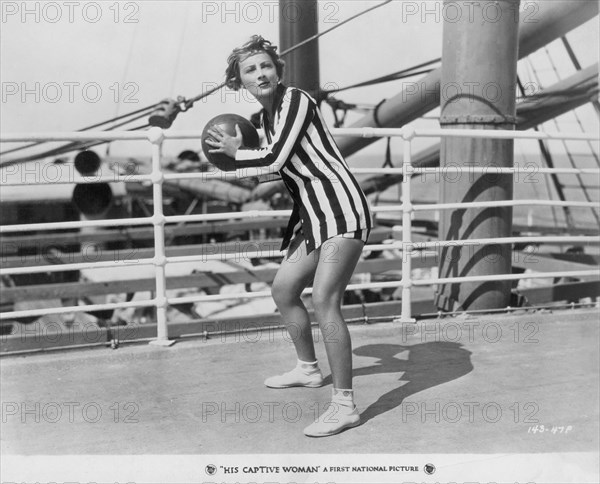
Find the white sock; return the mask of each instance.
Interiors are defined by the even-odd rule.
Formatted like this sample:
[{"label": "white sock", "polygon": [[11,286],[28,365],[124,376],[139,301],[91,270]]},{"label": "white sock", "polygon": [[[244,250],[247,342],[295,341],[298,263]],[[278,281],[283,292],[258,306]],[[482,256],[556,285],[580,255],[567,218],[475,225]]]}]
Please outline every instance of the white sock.
[{"label": "white sock", "polygon": [[354,393],[352,389],[340,389],[334,388],[332,396],[332,402],[336,404],[342,406],[347,407],[352,410],[355,406],[353,397]]},{"label": "white sock", "polygon": [[318,362],[319,361],[310,362],[306,362],[299,359],[297,361],[297,368],[307,375],[309,375],[319,371]]}]

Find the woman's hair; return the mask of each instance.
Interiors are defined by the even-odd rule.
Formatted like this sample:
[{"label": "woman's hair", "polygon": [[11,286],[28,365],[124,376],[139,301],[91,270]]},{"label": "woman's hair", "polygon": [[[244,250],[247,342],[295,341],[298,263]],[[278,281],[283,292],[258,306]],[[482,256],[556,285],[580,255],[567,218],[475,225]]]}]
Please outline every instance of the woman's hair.
[{"label": "woman's hair", "polygon": [[225,74],[225,82],[227,87],[237,91],[242,87],[239,69],[239,63],[246,58],[257,53],[266,53],[274,63],[278,77],[282,79],[285,62],[279,58],[277,52],[277,47],[272,45],[270,41],[266,40],[260,35],[253,35],[250,40],[240,47],[233,50],[227,60],[228,65]]}]

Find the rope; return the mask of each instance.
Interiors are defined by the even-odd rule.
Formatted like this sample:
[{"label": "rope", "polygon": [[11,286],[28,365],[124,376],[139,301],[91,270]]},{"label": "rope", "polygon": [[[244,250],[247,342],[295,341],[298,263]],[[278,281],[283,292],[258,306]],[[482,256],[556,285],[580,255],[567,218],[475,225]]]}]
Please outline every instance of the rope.
[{"label": "rope", "polygon": [[[543,157],[549,168],[554,168],[553,160],[547,147],[545,141],[540,139],[538,142],[538,146]],[[556,174],[551,174],[550,179],[551,179],[557,194],[562,201],[566,200],[562,189],[562,186]],[[527,66],[531,72],[530,74],[540,86],[540,80],[534,65],[529,57],[527,59]],[[567,224],[570,228],[573,226],[570,212],[568,207],[563,207],[563,213]],[[558,225],[558,221],[555,207],[552,207],[551,210],[555,225]],[[518,85],[519,89],[522,94],[525,92],[519,77],[517,76]],[[546,177],[546,186],[549,193],[550,193],[548,180]],[[538,126],[534,126],[534,131],[540,131]]]},{"label": "rope", "polygon": [[517,101],[528,101],[543,100],[555,98],[572,97],[590,95],[590,87],[586,84],[596,79],[595,74],[580,81],[577,85],[582,87],[573,86],[567,89],[557,90],[553,90],[550,92],[542,92],[526,95],[524,93],[516,98]]},{"label": "rope", "polygon": [[[346,117],[347,111],[359,107],[355,104],[349,104],[334,98],[330,94],[354,88],[363,87],[391,81],[422,74],[429,73],[432,69],[417,70],[423,67],[439,62],[442,59],[438,58],[397,72],[352,85],[340,88],[331,89],[324,91],[320,91],[315,95],[320,103],[324,99],[332,108],[335,120],[335,127],[341,127]],[[376,127],[382,127],[378,120],[377,115],[379,107],[386,101],[383,99],[373,108],[373,115]],[[339,117],[337,111],[341,111],[344,113]]]},{"label": "rope", "polygon": [[387,100],[384,98],[376,105],[373,111],[373,119],[377,128],[383,128],[383,126],[380,122],[378,116],[378,112],[381,105]]},{"label": "rope", "polygon": [[[588,192],[587,188],[580,175],[575,175],[578,181],[581,189],[587,201],[591,202],[592,200]],[[566,141],[562,139],[562,144],[566,152],[568,160],[573,168],[577,168],[571,151],[567,145]],[[553,70],[558,79],[560,79],[559,72],[547,46],[546,45],[545,50]],[[591,209],[592,214],[595,219],[597,224],[600,224],[600,218],[595,210]],[[582,129],[584,131],[576,110],[571,110],[576,120],[579,121],[579,125]],[[555,127],[560,130],[559,122],[555,116],[553,119]],[[579,84],[582,84],[591,79],[595,80],[598,76],[590,76]],[[589,145],[593,154],[595,155],[593,147],[590,142]],[[577,67],[577,63],[575,63],[575,67]]]},{"label": "rope", "polygon": [[183,23],[183,28],[181,29],[181,33],[179,41],[179,47],[177,53],[175,64],[171,81],[171,85],[169,91],[173,92],[174,87],[180,62],[182,48],[185,37],[186,31],[188,26],[189,12],[189,3],[187,3],[185,9]]},{"label": "rope", "polygon": [[441,61],[441,57],[409,68],[398,71],[394,73],[379,77],[371,80],[365,81],[345,87],[330,89],[323,92],[330,93],[339,92],[350,89],[355,88],[368,86],[380,83],[387,82],[430,72],[433,69],[416,70]]},{"label": "rope", "polygon": [[[562,35],[561,39],[566,50],[568,55],[577,71],[581,70],[582,68],[566,36]],[[600,115],[600,103],[595,99],[592,103],[596,111],[597,115]]]},{"label": "rope", "polygon": [[[140,114],[140,116],[131,119],[133,120],[138,119],[145,116],[150,112],[155,109],[158,103],[153,105],[145,107],[135,111],[117,117],[110,120],[99,123],[79,129],[77,132],[81,132],[93,129],[106,124],[110,122],[117,121],[127,117],[137,115],[135,114]],[[1,152],[0,151],[0,156],[21,150],[30,147],[36,146],[43,143],[47,143],[50,141],[42,141],[40,142],[35,142],[28,145],[18,147]]]},{"label": "rope", "polygon": [[[133,50],[135,42],[139,28],[139,23],[136,23],[134,28],[129,47],[128,53],[122,78],[121,85],[125,85],[127,79],[127,75],[130,67],[133,54]],[[121,105],[121,103],[116,103],[115,110],[115,117],[118,117]],[[110,144],[107,144],[105,156],[109,156]]]},{"label": "rope", "polygon": [[[316,34],[281,52],[280,55],[282,57],[307,44],[353,20],[369,12],[392,2],[392,0],[387,0],[383,2],[358,13],[348,18],[326,30],[320,33]],[[205,93],[199,95],[191,99],[184,102],[185,106],[184,111],[192,107],[195,102],[221,89],[225,86],[225,82],[222,82],[221,84]]]},{"label": "rope", "polygon": [[332,31],[353,20],[371,11],[381,7],[391,2],[393,0],[387,0],[383,2],[358,13],[350,17],[330,28],[318,34],[316,34],[293,46],[286,50],[281,53],[282,56],[287,54],[300,47]]},{"label": "rope", "polygon": [[[279,54],[282,57],[307,44],[359,17],[365,14],[392,2],[392,0],[385,0],[379,4],[375,5],[356,14],[350,17],[322,32],[314,35],[283,51]],[[5,163],[1,163],[0,166],[6,166],[21,162],[64,153],[76,149],[72,147],[73,143],[33,156],[11,160]],[[180,111],[186,111],[192,107],[194,103],[204,98],[225,87],[225,82],[222,83],[210,90],[188,100],[182,98],[178,99],[179,103],[177,106]],[[83,131],[106,124],[127,116],[141,112],[143,110],[154,110],[160,103],[155,104],[131,113],[103,122],[91,127],[83,128],[77,131]],[[38,142],[28,145],[16,148],[0,153],[1,155],[38,145],[46,142]],[[133,130],[141,129],[147,127],[148,125],[134,128]],[[67,149],[67,151],[62,150]]]},{"label": "rope", "polygon": [[[3,168],[16,164],[35,160],[41,158],[53,156],[58,156],[76,150],[84,150],[107,143],[109,141],[99,141],[95,142],[91,141],[79,141],[75,142],[71,142],[53,149],[37,154],[19,158],[0,162],[0,167]],[[149,127],[149,124],[145,124],[132,128],[126,130],[128,131],[134,131]],[[134,119],[112,126],[103,131],[109,131],[128,123]],[[146,116],[146,114],[136,117],[135,119]],[[34,143],[36,144],[47,143],[48,141]],[[77,132],[83,131],[82,129]]]}]

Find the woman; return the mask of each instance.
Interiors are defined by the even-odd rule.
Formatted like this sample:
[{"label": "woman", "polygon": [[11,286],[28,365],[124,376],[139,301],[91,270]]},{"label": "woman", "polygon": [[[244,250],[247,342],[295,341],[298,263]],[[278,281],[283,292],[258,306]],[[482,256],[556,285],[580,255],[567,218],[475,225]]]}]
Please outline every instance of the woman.
[{"label": "woman", "polygon": [[301,292],[312,282],[313,290],[312,299],[316,317],[322,332],[333,381],[332,405],[313,423],[304,430],[305,435],[315,437],[332,435],[360,424],[360,416],[354,403],[352,385],[352,355],[350,335],[341,312],[342,297],[358,261],[371,229],[371,217],[366,198],[349,169],[327,128],[315,101],[305,91],[280,84],[284,64],[276,53],[276,47],[260,36],[253,36],[249,42],[234,50],[228,59],[226,85],[235,90],[245,88],[262,104],[261,121],[268,145],[259,149],[241,149],[242,134],[236,125],[236,137],[230,136],[217,126],[209,133],[215,140],[208,140],[212,153],[224,153],[236,160],[236,177],[280,174],[294,202],[292,214],[281,248],[288,251],[273,282],[272,294],[294,343],[298,359],[296,367],[285,374],[269,378],[264,382],[269,388],[318,387],[324,383],[316,358],[309,315],[301,299]]}]

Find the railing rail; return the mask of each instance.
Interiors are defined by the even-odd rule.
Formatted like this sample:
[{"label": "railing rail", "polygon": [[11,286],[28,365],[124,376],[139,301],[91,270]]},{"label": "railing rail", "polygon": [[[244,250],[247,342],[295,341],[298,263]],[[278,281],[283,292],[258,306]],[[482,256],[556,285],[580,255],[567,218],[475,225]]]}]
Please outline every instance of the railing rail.
[{"label": "railing rail", "polygon": [[[149,300],[1,312],[0,320],[75,312],[85,312],[103,309],[134,308],[155,306],[157,316],[157,345],[168,345],[172,343],[168,337],[167,305],[230,299],[269,297],[269,291],[213,295],[201,295],[167,298],[165,266],[171,263],[224,260],[240,257],[235,253],[218,253],[193,256],[166,257],[165,252],[165,225],[172,223],[289,216],[290,210],[236,212],[181,216],[165,216],[163,212],[162,185],[165,180],[188,179],[228,179],[227,175],[217,171],[198,173],[164,173],[161,167],[161,152],[164,139],[200,139],[201,132],[172,132],[152,128],[144,132],[114,131],[90,131],[84,132],[21,134],[0,134],[0,142],[44,141],[131,140],[145,140],[151,144],[152,172],[144,175],[119,174],[109,177],[81,176],[47,182],[51,184],[114,182],[148,182],[152,184],[154,213],[150,217],[36,224],[17,224],[0,226],[0,234],[45,230],[152,225],[154,229],[154,257],[144,259],[48,265],[0,269],[0,275],[10,275],[77,270],[93,268],[154,265],[156,286],[155,297]],[[438,167],[412,167],[412,142],[417,137],[459,137],[505,139],[530,139],[598,141],[598,136],[584,133],[552,133],[533,131],[487,130],[424,130],[407,128],[332,128],[332,134],[342,136],[383,137],[401,137],[403,141],[403,163],[401,168],[356,168],[351,171],[357,174],[380,174],[403,175],[401,204],[373,207],[375,213],[395,212],[402,215],[402,241],[393,243],[365,245],[363,251],[384,250],[398,250],[403,253],[402,279],[394,281],[348,285],[348,290],[402,287],[400,322],[414,321],[411,313],[411,287],[454,282],[527,279],[555,277],[600,277],[599,270],[560,271],[536,273],[423,279],[413,280],[411,275],[412,259],[425,249],[447,247],[518,243],[587,244],[599,245],[600,239],[595,236],[533,236],[484,239],[418,242],[412,241],[412,214],[418,211],[495,206],[563,206],[589,208],[597,208],[598,204],[592,202],[539,200],[508,200],[489,202],[422,204],[413,204],[411,196],[411,177],[420,174],[437,176],[461,172],[495,174],[532,173],[531,166],[495,167],[456,166]],[[547,174],[600,174],[600,170],[591,168],[536,168],[534,173]],[[15,172],[15,166],[6,164],[3,185],[26,186],[40,184],[38,180],[8,180]],[[244,251],[244,256],[249,258],[281,257],[279,250]]]}]

